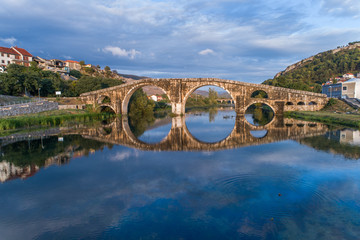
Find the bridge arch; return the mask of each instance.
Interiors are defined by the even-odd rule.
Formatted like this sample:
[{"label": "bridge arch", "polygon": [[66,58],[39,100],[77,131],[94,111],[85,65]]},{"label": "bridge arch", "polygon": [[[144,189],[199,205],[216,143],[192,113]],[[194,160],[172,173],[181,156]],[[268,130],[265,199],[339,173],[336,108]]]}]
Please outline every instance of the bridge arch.
[{"label": "bridge arch", "polygon": [[267,98],[265,99],[269,98],[268,93],[266,91],[262,90],[258,89],[260,90],[257,90],[253,91],[250,97],[253,98],[261,98],[259,99],[263,98]]},{"label": "bridge arch", "polygon": [[257,100],[252,102],[245,106],[245,110],[247,110],[251,105],[259,103],[264,104],[270,107],[274,113],[274,114],[276,113],[276,109],[267,101],[265,100],[257,99]]},{"label": "bridge arch", "polygon": [[110,96],[106,95],[100,95],[97,99],[97,103],[100,105],[107,104],[111,103],[111,100]]},{"label": "bridge arch", "polygon": [[228,141],[228,140],[232,138],[232,137],[236,131],[236,124],[233,128],[229,135],[222,139],[218,141],[214,142],[209,142],[203,141],[195,137],[188,128],[186,124],[186,122],[183,127],[183,129],[185,136],[187,139],[187,141],[185,141],[190,143],[206,149],[210,149],[214,148],[215,149],[219,147],[220,146],[225,145]]},{"label": "bridge arch", "polygon": [[[130,127],[129,120],[127,119],[123,121],[122,122],[122,129],[123,129],[125,134],[130,141],[137,147],[141,148],[142,149],[152,149],[161,148],[161,146],[166,145],[172,145],[167,143],[170,141],[170,137],[172,133],[170,129],[169,133],[159,142],[154,143],[150,143],[142,141],[137,137],[135,135],[131,129]],[[173,128],[173,127],[174,126],[170,127]]]},{"label": "bridge arch", "polygon": [[213,86],[221,88],[227,92],[230,96],[233,103],[236,105],[236,98],[235,98],[233,93],[226,88],[221,82],[215,81],[211,83],[201,83],[201,82],[195,86],[194,86],[189,90],[186,93],[182,101],[183,103],[183,112],[185,112],[185,106],[188,99],[193,92],[202,87],[209,86]]},{"label": "bridge arch", "polygon": [[107,108],[111,109],[114,113],[116,113],[115,108],[110,104],[102,104],[98,106],[97,109],[100,109],[98,110],[103,111]]},{"label": "bridge arch", "polygon": [[121,110],[122,114],[127,115],[128,113],[128,107],[130,100],[130,99],[135,92],[139,89],[143,87],[149,86],[153,86],[158,88],[162,90],[167,96],[171,103],[172,101],[171,94],[163,88],[154,82],[146,82],[136,85],[134,85],[125,95],[125,96],[121,104]]},{"label": "bridge arch", "polygon": [[256,126],[248,122],[248,120],[246,120],[247,124],[250,125],[252,126],[250,127],[257,129],[255,130],[259,130],[265,127],[271,126],[275,121],[276,112],[274,107],[265,100],[267,99],[261,100],[261,97],[260,99],[256,99],[258,100],[249,104],[245,107],[245,113],[249,107],[255,104],[261,103],[262,104],[266,105],[271,108],[272,111],[274,115],[270,122],[262,126]]}]

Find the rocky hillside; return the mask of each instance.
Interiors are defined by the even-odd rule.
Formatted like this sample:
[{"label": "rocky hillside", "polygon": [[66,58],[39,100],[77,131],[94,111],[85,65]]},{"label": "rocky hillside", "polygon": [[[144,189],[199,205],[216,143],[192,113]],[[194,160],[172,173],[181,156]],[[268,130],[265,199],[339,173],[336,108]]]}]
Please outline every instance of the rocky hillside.
[{"label": "rocky hillside", "polygon": [[118,73],[116,70],[110,70],[110,67],[108,70],[104,69],[101,69],[95,66],[91,66],[93,67],[83,67],[80,72],[81,74],[82,75],[94,77],[98,77],[116,79],[121,80],[124,82],[130,82],[143,79],[148,77],[132,75]]},{"label": "rocky hillside", "polygon": [[305,59],[289,66],[283,71],[277,73],[273,79],[266,80],[263,84],[290,88],[317,92],[321,92],[321,84],[334,77],[340,76],[346,73],[351,73],[355,74],[360,72],[360,42],[352,42],[346,46],[320,53]]}]

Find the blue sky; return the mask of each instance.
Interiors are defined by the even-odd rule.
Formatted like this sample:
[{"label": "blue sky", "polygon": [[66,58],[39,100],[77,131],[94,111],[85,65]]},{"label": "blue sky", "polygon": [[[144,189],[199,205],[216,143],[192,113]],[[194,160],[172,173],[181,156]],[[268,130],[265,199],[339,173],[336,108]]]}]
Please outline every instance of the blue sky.
[{"label": "blue sky", "polygon": [[49,58],[83,60],[87,63],[98,64],[103,67],[107,65],[123,73],[142,75],[156,78],[167,77],[217,77],[227,79],[259,83],[273,76],[287,66],[309,56],[355,41],[360,40],[360,0],[303,0],[299,1],[271,0],[194,0],[190,1],[180,0],[65,0],[61,1],[45,0],[1,0],[0,17],[0,46],[16,45],[24,48],[34,55]]}]

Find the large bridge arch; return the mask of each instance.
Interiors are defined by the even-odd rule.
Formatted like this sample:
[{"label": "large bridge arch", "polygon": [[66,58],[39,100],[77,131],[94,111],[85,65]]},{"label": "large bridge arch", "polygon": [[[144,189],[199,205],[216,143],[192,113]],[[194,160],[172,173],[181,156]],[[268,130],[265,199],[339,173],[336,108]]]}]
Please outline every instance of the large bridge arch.
[{"label": "large bridge arch", "polygon": [[167,96],[171,103],[172,101],[171,94],[161,86],[160,86],[154,82],[155,83],[149,82],[144,82],[146,83],[141,83],[130,88],[125,95],[125,96],[121,104],[121,111],[123,115],[127,115],[128,113],[128,108],[130,100],[130,99],[135,92],[139,89],[143,87],[149,86],[153,86],[158,88],[162,90]]},{"label": "large bridge arch", "polygon": [[191,94],[195,92],[198,88],[209,86],[209,87],[213,86],[221,88],[225,90],[231,97],[235,105],[236,103],[236,99],[234,93],[231,92],[225,85],[226,84],[216,81],[215,81],[211,83],[206,83],[200,82],[191,87],[184,95],[183,99],[182,100],[184,106],[183,112],[185,112],[185,106],[187,101]]}]

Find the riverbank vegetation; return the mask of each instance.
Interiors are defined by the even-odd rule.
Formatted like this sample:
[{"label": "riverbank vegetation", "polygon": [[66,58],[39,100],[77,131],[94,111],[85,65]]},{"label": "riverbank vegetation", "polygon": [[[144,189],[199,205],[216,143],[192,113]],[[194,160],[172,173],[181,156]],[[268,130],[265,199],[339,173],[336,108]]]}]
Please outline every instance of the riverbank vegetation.
[{"label": "riverbank vegetation", "polygon": [[76,80],[66,80],[61,77],[59,73],[55,73],[50,71],[42,70],[38,68],[35,62],[32,62],[31,68],[15,64],[10,64],[7,68],[7,73],[0,73],[0,94],[15,96],[25,96],[23,95],[37,96],[40,94],[41,97],[55,97],[55,91],[61,91],[62,96],[69,97],[74,97],[78,96],[82,93],[97,90],[122,84],[124,82],[119,79],[108,78],[101,76],[96,77],[85,75],[73,70],[70,74],[77,75],[75,76],[80,77]]},{"label": "riverbank vegetation", "polygon": [[15,144],[10,144],[2,147],[2,151],[7,154],[0,155],[0,162],[3,161],[11,162],[18,167],[34,166],[43,167],[52,164],[65,164],[69,162],[73,154],[75,153],[80,156],[84,155],[87,156],[93,151],[107,147],[111,148],[112,144],[105,143],[89,139],[85,139],[79,135],[68,135],[63,137],[63,141],[59,142],[58,140],[58,136],[47,137],[45,142],[42,139],[32,140],[30,146],[28,140],[20,141]]},{"label": "riverbank vegetation", "polygon": [[168,105],[168,101],[165,97],[163,101],[154,101],[148,97],[141,87],[131,96],[129,103],[129,110],[128,114],[130,127],[135,136],[138,137],[142,135],[148,127],[154,123],[156,118],[163,118],[171,114],[171,106]]},{"label": "riverbank vegetation", "polygon": [[194,93],[190,95],[186,102],[186,107],[187,109],[192,108],[204,108],[204,107],[208,108],[212,108],[218,106],[218,101],[217,103],[218,95],[218,94],[214,89],[210,88],[209,87],[208,96],[205,96]]},{"label": "riverbank vegetation", "polygon": [[94,111],[88,110],[55,110],[34,114],[24,115],[20,116],[8,117],[0,118],[0,130],[12,130],[24,128],[42,127],[59,126],[65,126],[69,124],[78,123],[88,123],[94,121],[105,120],[113,115],[109,113],[99,113]]}]

